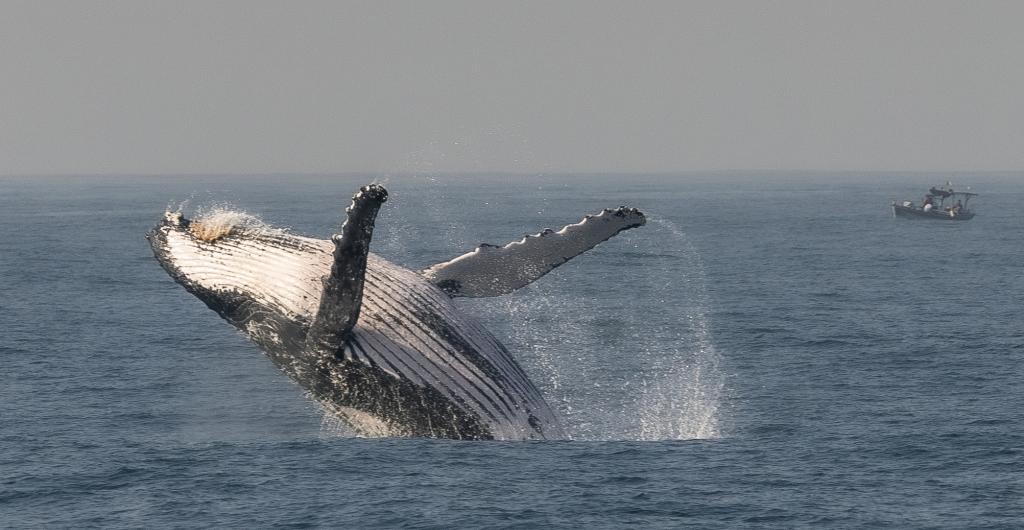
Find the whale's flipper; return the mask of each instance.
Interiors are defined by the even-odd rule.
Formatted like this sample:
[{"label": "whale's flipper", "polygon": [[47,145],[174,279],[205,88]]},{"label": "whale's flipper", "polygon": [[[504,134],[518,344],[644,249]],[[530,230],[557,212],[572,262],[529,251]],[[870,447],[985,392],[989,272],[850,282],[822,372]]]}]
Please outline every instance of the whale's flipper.
[{"label": "whale's flipper", "polygon": [[588,215],[580,222],[566,226],[557,232],[547,228],[537,235],[530,235],[501,247],[487,244],[482,244],[474,250],[447,262],[437,264],[422,271],[425,277],[454,297],[486,297],[509,293],[538,279],[556,267],[624,230],[645,224],[645,216],[634,208],[621,207],[617,209],[607,209],[596,215]]},{"label": "whale's flipper", "polygon": [[334,354],[341,351],[348,336],[356,322],[360,312],[367,257],[375,220],[380,207],[387,199],[387,192],[382,186],[373,184],[363,187],[353,196],[352,203],[347,209],[347,219],[339,233],[331,237],[335,245],[330,275],[323,278],[323,288],[318,311],[306,337],[307,350],[314,353]]}]

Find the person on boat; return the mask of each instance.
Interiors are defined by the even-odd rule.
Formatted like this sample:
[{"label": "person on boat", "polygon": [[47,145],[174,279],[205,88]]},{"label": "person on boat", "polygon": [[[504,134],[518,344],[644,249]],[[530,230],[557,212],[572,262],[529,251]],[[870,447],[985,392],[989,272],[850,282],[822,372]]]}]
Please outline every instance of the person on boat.
[{"label": "person on boat", "polygon": [[930,194],[926,196],[922,207],[923,211],[928,212],[932,209],[934,205],[933,202],[933,198]]}]

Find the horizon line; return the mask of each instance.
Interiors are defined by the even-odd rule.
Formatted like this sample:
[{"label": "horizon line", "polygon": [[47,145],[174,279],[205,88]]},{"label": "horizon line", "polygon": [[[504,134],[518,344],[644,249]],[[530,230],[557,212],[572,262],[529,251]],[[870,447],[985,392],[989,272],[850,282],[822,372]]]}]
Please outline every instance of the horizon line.
[{"label": "horizon line", "polygon": [[438,176],[464,177],[473,176],[547,176],[570,177],[605,176],[694,176],[700,174],[719,174],[723,173],[746,174],[818,174],[823,173],[846,174],[886,174],[957,173],[990,174],[1024,173],[1024,169],[959,169],[697,169],[642,171],[574,171],[570,170],[548,171],[529,171],[495,170],[472,171],[466,170],[452,171],[273,171],[248,173],[244,172],[146,172],[135,173],[125,172],[101,173],[92,172],[74,173],[0,173],[0,178],[54,178],[77,177],[154,178],[181,178],[210,177],[214,178],[291,176],[300,177],[355,177],[359,176],[394,177]]}]

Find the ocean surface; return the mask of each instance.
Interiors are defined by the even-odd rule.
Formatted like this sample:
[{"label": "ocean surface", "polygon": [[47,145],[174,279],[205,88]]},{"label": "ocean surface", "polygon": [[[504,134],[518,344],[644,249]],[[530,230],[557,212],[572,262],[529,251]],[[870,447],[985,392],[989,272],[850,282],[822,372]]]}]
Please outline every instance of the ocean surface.
[{"label": "ocean surface", "polygon": [[[195,176],[1,178],[0,188],[0,527],[539,527],[1024,527],[1024,173],[719,173],[665,175]],[[392,193],[378,220],[372,251],[415,270],[463,253],[483,242],[501,244],[623,203],[647,213],[648,224],[615,237],[510,296],[458,301],[508,346],[563,419],[571,440],[536,442],[461,442],[444,440],[355,438],[311,401],[238,332],[171,280],[153,258],[144,236],[169,206],[190,212],[236,207],[298,234],[326,237],[337,229],[354,190],[375,179]],[[976,219],[962,224],[894,219],[888,206],[893,198],[920,201],[926,188],[950,179],[979,193]]]}]

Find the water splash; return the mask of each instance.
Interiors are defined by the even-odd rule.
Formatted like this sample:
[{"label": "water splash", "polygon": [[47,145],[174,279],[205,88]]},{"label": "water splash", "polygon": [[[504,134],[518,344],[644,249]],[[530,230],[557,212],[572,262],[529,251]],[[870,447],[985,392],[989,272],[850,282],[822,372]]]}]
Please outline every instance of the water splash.
[{"label": "water splash", "polygon": [[641,419],[640,440],[674,439],[698,439],[717,438],[721,436],[720,405],[725,388],[725,380],[721,368],[721,358],[713,342],[706,313],[709,307],[704,266],[699,254],[686,235],[677,225],[665,219],[653,218],[652,222],[668,231],[673,237],[673,241],[680,244],[679,256],[687,273],[682,279],[685,289],[692,297],[685,310],[685,317],[692,335],[688,340],[679,336],[681,348],[676,348],[671,359],[679,362],[667,367],[656,361],[654,365],[661,374],[646,384],[640,400]]},{"label": "water splash", "polygon": [[228,204],[219,203],[202,207],[197,210],[188,228],[196,238],[209,242],[214,241],[228,234],[233,230],[238,229],[257,235],[286,233],[285,229],[270,226],[257,216]]},{"label": "water splash", "polygon": [[308,402],[316,405],[320,412],[321,420],[319,435],[320,439],[350,438],[358,436],[354,429],[340,417],[322,405],[314,398],[307,395]]},{"label": "water splash", "polygon": [[479,302],[487,314],[488,326],[507,335],[513,351],[526,367],[551,404],[559,410],[571,438],[579,440],[650,440],[719,438],[722,433],[722,403],[725,387],[720,355],[714,344],[707,315],[710,306],[701,257],[683,231],[669,220],[649,217],[649,227],[619,235],[615,245],[630,247],[630,252],[601,253],[601,257],[581,256],[556,273],[517,294],[501,298],[500,304],[489,311]]}]

